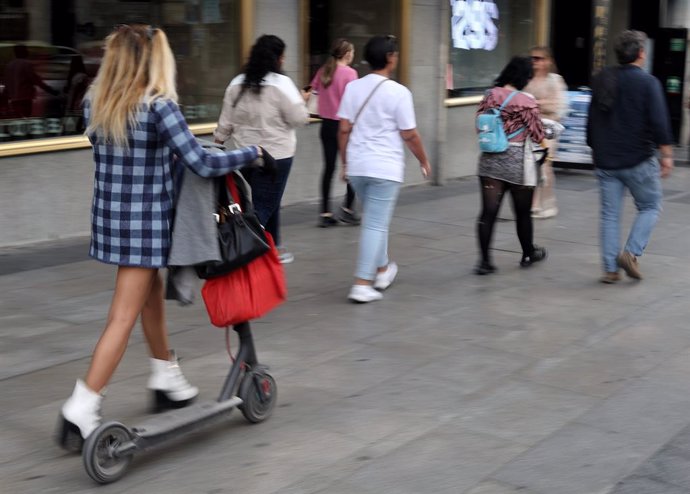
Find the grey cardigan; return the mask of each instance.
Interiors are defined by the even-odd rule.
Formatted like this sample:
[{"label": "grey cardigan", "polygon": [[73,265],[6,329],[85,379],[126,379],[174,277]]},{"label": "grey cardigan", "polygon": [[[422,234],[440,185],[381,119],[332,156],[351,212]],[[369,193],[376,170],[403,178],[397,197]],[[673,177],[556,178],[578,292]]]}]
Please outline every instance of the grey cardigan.
[{"label": "grey cardigan", "polygon": [[[168,264],[168,276],[166,298],[177,300],[184,305],[192,303],[198,287],[198,278],[194,269],[194,265],[222,261],[217,234],[217,225],[213,215],[216,211],[216,200],[219,186],[224,186],[225,178],[203,178],[191,172],[184,170],[177,199]],[[251,200],[251,189],[240,173],[234,172],[235,181],[243,196]]]}]

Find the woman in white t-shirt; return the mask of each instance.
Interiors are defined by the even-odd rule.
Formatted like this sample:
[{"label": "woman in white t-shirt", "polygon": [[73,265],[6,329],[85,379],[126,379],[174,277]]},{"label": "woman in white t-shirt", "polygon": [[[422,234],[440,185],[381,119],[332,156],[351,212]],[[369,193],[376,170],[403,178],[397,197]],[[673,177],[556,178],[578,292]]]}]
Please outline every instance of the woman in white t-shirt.
[{"label": "woman in white t-shirt", "polygon": [[340,119],[339,136],[339,147],[342,163],[342,177],[352,185],[362,204],[362,228],[355,280],[348,297],[353,302],[364,303],[382,299],[381,292],[391,285],[397,273],[397,265],[387,259],[388,229],[404,174],[405,160],[404,143],[419,161],[422,173],[425,177],[429,176],[431,168],[420,136],[417,131],[412,96],[408,89],[389,78],[398,65],[398,49],[395,36],[375,36],[368,41],[364,49],[364,56],[372,70],[370,74],[347,85],[337,115]]}]

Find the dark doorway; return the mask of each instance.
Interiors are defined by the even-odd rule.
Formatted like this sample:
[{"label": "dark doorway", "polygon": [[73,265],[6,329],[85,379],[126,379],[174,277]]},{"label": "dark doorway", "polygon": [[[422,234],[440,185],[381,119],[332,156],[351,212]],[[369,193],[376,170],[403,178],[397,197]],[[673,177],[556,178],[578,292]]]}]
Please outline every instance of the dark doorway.
[{"label": "dark doorway", "polygon": [[593,13],[591,0],[580,0],[576,2],[568,1],[552,2],[552,46],[554,58],[559,71],[572,91],[580,86],[588,86],[590,81],[592,42],[592,25]]},{"label": "dark doorway", "polygon": [[646,0],[644,1],[630,2],[630,29],[642,31],[646,33],[649,38],[656,39],[660,24],[660,0]]},{"label": "dark doorway", "polygon": [[676,143],[680,141],[680,133],[685,106],[683,102],[684,87],[688,29],[684,28],[656,28],[654,43],[653,66],[652,72],[660,81],[664,90],[669,111],[674,138]]},{"label": "dark doorway", "polygon": [[308,77],[309,81],[327,58],[331,43],[329,29],[329,24],[330,12],[328,0],[311,0],[309,8],[309,49],[310,55],[309,60]]},{"label": "dark doorway", "polygon": [[52,42],[54,45],[71,47],[74,46],[74,34],[76,26],[74,8],[74,0],[52,0],[51,5],[51,22]]}]

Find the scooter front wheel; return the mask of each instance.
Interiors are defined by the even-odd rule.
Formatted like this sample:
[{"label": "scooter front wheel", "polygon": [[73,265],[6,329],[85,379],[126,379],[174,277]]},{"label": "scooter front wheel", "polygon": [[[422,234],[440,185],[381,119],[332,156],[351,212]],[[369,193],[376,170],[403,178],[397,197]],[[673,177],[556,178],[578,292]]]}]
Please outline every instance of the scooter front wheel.
[{"label": "scooter front wheel", "polygon": [[85,468],[89,476],[98,483],[105,484],[117,481],[124,475],[133,457],[132,453],[118,454],[118,448],[132,439],[132,434],[126,426],[118,422],[111,421],[103,424],[93,431],[85,441],[82,455]]},{"label": "scooter front wheel", "polygon": [[246,419],[252,423],[258,423],[263,421],[270,417],[277,399],[277,387],[274,378],[266,372],[249,371],[245,375],[240,385],[238,396],[244,401],[238,407]]}]

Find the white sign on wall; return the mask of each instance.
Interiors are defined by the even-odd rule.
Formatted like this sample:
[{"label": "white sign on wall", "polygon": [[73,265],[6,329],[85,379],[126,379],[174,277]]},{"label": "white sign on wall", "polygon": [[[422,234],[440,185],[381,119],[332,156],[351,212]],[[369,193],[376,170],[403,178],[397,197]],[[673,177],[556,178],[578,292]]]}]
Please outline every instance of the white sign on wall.
[{"label": "white sign on wall", "polygon": [[494,21],[499,18],[498,5],[492,0],[450,0],[451,8],[451,35],[453,43],[453,47],[467,50],[476,49],[481,49],[489,51],[494,50],[498,42],[498,29]]}]

